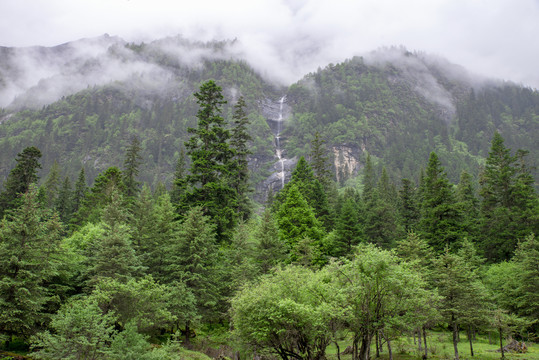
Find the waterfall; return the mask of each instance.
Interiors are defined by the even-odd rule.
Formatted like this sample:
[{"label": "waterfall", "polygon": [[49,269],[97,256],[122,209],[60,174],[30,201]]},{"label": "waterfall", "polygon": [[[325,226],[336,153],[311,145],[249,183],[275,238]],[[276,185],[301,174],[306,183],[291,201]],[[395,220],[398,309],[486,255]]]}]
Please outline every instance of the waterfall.
[{"label": "waterfall", "polygon": [[281,179],[281,189],[284,188],[285,182],[285,174],[284,159],[282,156],[282,150],[280,144],[280,135],[282,130],[283,114],[283,106],[286,96],[282,96],[279,101],[279,110],[278,117],[276,121],[277,127],[275,138],[276,154],[278,158],[280,165],[280,171],[277,176]]}]

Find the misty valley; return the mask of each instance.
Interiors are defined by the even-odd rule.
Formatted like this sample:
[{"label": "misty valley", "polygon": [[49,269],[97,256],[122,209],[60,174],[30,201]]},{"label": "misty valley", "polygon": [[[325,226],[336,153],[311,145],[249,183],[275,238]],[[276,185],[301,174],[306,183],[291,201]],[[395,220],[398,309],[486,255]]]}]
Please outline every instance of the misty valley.
[{"label": "misty valley", "polygon": [[134,44],[106,35],[50,47],[0,48],[0,359],[253,359],[278,360],[461,359],[539,359],[539,171],[539,91],[506,81],[477,76],[440,57],[399,47],[383,48],[320,68],[295,79],[276,67],[273,73],[246,56],[239,41],[191,41],[179,36]]}]

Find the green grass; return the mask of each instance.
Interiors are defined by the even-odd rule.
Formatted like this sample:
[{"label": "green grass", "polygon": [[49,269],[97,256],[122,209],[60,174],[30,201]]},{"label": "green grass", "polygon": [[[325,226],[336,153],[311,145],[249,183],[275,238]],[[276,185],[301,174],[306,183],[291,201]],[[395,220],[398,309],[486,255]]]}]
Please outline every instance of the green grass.
[{"label": "green grass", "polygon": [[[459,356],[461,360],[480,359],[501,359],[501,354],[495,351],[499,349],[499,343],[496,344],[497,339],[493,338],[494,343],[490,345],[487,338],[479,335],[473,343],[474,353],[474,357],[470,357],[470,350],[469,343],[466,336],[461,336],[461,340],[458,344]],[[454,359],[454,353],[451,334],[447,332],[429,332],[427,340],[429,351],[429,359]],[[392,341],[393,358],[396,360],[415,359],[421,359],[423,353],[419,353],[417,345],[414,345],[413,338],[403,337]],[[528,352],[524,354],[505,353],[505,358],[509,360],[515,359],[528,360],[539,360],[539,344],[525,342],[528,348]],[[327,350],[327,356],[329,360],[337,360],[336,350],[336,346],[332,343]],[[388,359],[387,346],[384,344],[382,352],[379,359]],[[339,344],[341,352],[352,343],[344,341]],[[341,355],[341,360],[351,360],[352,355]],[[371,356],[373,360],[376,353],[374,345],[371,349]],[[503,345],[508,345],[505,341]]]}]

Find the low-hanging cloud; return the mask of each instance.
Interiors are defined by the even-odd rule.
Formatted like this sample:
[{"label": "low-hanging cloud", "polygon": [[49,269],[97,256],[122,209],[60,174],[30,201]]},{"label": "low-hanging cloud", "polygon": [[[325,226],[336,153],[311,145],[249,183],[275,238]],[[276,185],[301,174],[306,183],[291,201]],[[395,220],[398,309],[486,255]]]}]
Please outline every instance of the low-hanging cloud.
[{"label": "low-hanging cloud", "polygon": [[[0,46],[54,45],[84,37],[95,37],[104,33],[109,33],[131,42],[150,42],[155,39],[180,34],[186,39],[203,41],[238,39],[223,55],[245,60],[265,77],[283,85],[292,83],[318,68],[385,46],[402,45],[409,49],[437,54],[482,75],[509,80],[533,87],[539,87],[539,75],[536,70],[536,61],[539,57],[539,47],[534,45],[539,34],[539,2],[531,0],[510,3],[502,0],[471,2],[463,0],[413,0],[406,2],[391,0],[342,0],[335,2],[320,0],[264,0],[247,2],[238,0],[227,1],[205,0],[189,3],[164,0],[122,0],[114,1],[102,0],[71,2],[53,0],[37,4],[30,0],[5,0],[0,5]],[[27,56],[28,62],[18,64],[25,77],[5,82],[0,106],[22,91],[38,84],[40,80],[67,76],[70,64],[60,64],[50,59],[43,61],[38,56]],[[172,42],[169,47],[164,40],[162,50],[185,61],[192,64],[207,55],[203,49],[192,49],[188,52]],[[98,42],[78,48],[78,58],[89,57],[103,62],[104,56],[97,53],[109,49]],[[99,81],[116,80],[129,69],[120,69],[117,77],[114,61],[109,70],[95,76]],[[145,69],[146,64],[138,63],[132,71],[163,71],[163,69]]]}]

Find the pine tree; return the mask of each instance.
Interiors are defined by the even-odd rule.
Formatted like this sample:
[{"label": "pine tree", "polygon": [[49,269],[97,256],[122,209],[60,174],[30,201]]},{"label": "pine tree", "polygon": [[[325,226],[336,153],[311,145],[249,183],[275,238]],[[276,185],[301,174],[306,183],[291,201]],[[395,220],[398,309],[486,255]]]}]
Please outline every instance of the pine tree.
[{"label": "pine tree", "polygon": [[73,212],[77,212],[81,206],[82,202],[86,195],[87,189],[87,187],[84,168],[81,168],[81,169],[78,176],[73,195]]},{"label": "pine tree", "polygon": [[66,176],[58,193],[58,197],[56,201],[55,207],[61,219],[64,224],[68,224],[70,220],[73,213],[73,192],[70,179],[68,176]]},{"label": "pine tree", "polygon": [[448,180],[445,172],[436,154],[433,151],[430,155],[422,190],[422,197],[421,218],[420,222],[421,234],[436,251],[442,251],[446,246],[451,246],[459,239],[462,234],[462,217],[456,204],[454,193],[451,185]]},{"label": "pine tree", "polygon": [[26,147],[21,153],[17,154],[16,160],[17,164],[10,172],[4,184],[4,191],[0,195],[0,220],[8,210],[16,208],[19,204],[19,195],[25,193],[29,188],[30,184],[38,182],[37,170],[41,168],[39,161],[42,155],[40,150],[35,147]]},{"label": "pine tree", "polygon": [[345,201],[344,200],[336,226],[336,243],[332,255],[337,256],[344,256],[352,254],[352,247],[360,243],[363,237],[363,232],[359,220],[359,215],[357,206],[353,198],[348,197]]},{"label": "pine tree", "polygon": [[329,157],[327,154],[327,150],[325,146],[325,142],[320,136],[318,131],[314,133],[314,138],[311,142],[310,163],[312,168],[314,172],[315,177],[322,185],[326,192],[330,189],[330,187],[332,180],[332,173],[330,167]]},{"label": "pine tree", "polygon": [[524,241],[518,244],[513,260],[517,265],[518,271],[515,275],[516,279],[512,279],[517,285],[514,294],[517,311],[519,316],[528,318],[531,322],[535,322],[532,327],[536,332],[539,328],[539,324],[536,319],[539,319],[539,243],[534,234],[529,234]]},{"label": "pine tree", "polygon": [[222,90],[212,79],[201,85],[199,92],[194,94],[200,107],[197,114],[198,124],[197,128],[189,128],[188,132],[192,134],[191,138],[185,143],[187,154],[191,159],[190,173],[186,178],[189,188],[184,195],[180,205],[183,211],[195,206],[200,206],[206,215],[210,216],[217,226],[217,236],[220,241],[229,239],[237,220],[236,212],[237,206],[237,193],[228,180],[234,177],[231,173],[231,163],[234,153],[229,145],[230,133],[225,127],[225,121],[221,114],[221,106],[227,102],[223,100]]},{"label": "pine tree", "polygon": [[242,96],[234,106],[234,112],[233,116],[234,122],[234,126],[231,131],[230,146],[234,153],[234,157],[232,163],[233,167],[231,173],[233,177],[231,180],[237,194],[237,214],[240,219],[247,219],[250,213],[250,204],[248,196],[249,190],[249,181],[248,156],[252,153],[248,147],[248,142],[253,141],[248,131],[248,127],[250,123],[245,110],[246,105]]},{"label": "pine tree", "polygon": [[29,190],[20,198],[20,206],[2,220],[0,224],[0,285],[0,333],[10,336],[14,335],[27,336],[46,320],[45,307],[46,302],[54,295],[49,292],[47,285],[55,273],[57,265],[55,260],[59,252],[61,227],[58,218],[40,206],[38,199],[38,193],[36,187],[31,184]]},{"label": "pine tree", "polygon": [[266,210],[262,215],[260,222],[255,231],[256,246],[255,259],[258,264],[261,273],[265,274],[269,273],[271,269],[286,260],[286,246],[279,238],[278,228],[271,212],[272,211]]},{"label": "pine tree", "polygon": [[399,192],[400,217],[403,228],[407,232],[416,230],[420,218],[419,207],[417,200],[417,194],[413,186],[412,182],[408,179],[403,178],[401,181],[402,187]]},{"label": "pine tree", "polygon": [[533,179],[524,163],[525,153],[521,151],[517,152],[518,156],[512,156],[509,149],[505,147],[503,138],[496,132],[493,138],[490,152],[480,179],[481,211],[481,229],[483,250],[487,258],[491,261],[505,260],[510,258],[517,244],[517,239],[522,239],[530,233],[539,231],[539,207],[538,198],[533,187]]},{"label": "pine tree", "polygon": [[140,184],[136,179],[139,173],[139,168],[142,163],[142,157],[140,153],[142,149],[140,142],[137,136],[133,136],[130,144],[126,151],[125,155],[123,175],[123,182],[125,185],[125,189],[127,197],[131,198],[136,196],[140,190],[139,188]]},{"label": "pine tree", "polygon": [[[277,221],[279,229],[279,234],[282,241],[286,243],[293,254],[299,243],[305,238],[309,238],[313,242],[313,246],[318,247],[324,235],[324,231],[322,225],[316,218],[313,210],[304,198],[296,185],[292,185],[289,189],[285,202],[281,205],[277,214]],[[297,260],[292,257],[292,261]]]},{"label": "pine tree", "polygon": [[53,208],[55,205],[59,194],[59,189],[61,184],[60,177],[60,171],[58,162],[55,160],[52,165],[48,175],[43,186],[46,196],[46,204],[48,208]]},{"label": "pine tree", "polygon": [[187,161],[185,152],[183,148],[182,148],[178,157],[175,169],[173,182],[171,192],[171,201],[178,206],[185,192],[187,184],[186,181],[186,173]]},{"label": "pine tree", "polygon": [[460,211],[463,215],[463,223],[462,225],[463,229],[468,236],[475,238],[478,234],[479,204],[477,197],[476,197],[471,175],[464,171],[461,174],[459,183],[456,190],[457,207],[458,205]]},{"label": "pine tree", "polygon": [[372,162],[370,154],[367,154],[366,162],[363,171],[363,198],[364,202],[367,202],[372,194],[372,193],[376,187],[376,176]]}]

